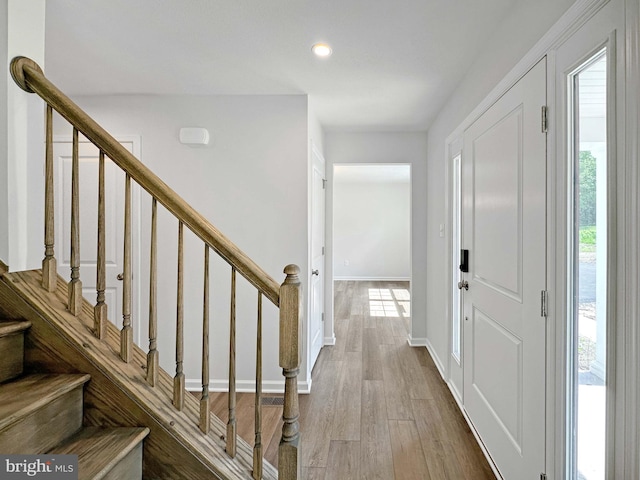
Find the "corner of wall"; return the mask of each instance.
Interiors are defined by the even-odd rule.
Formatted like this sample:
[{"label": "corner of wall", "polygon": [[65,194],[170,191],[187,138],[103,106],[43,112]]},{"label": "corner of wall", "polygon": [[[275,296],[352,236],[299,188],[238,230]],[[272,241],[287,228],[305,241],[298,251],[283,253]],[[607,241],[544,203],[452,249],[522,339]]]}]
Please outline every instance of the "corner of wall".
[{"label": "corner of wall", "polygon": [[[8,114],[0,115],[0,145],[5,145],[0,150],[0,193],[0,235],[0,259],[9,262],[9,241],[8,214],[9,210],[8,179],[8,151],[7,147],[8,129]],[[2,65],[0,76],[0,112],[8,112],[8,99],[7,90],[10,78],[9,70],[8,43],[8,2],[0,2],[0,64]]]}]

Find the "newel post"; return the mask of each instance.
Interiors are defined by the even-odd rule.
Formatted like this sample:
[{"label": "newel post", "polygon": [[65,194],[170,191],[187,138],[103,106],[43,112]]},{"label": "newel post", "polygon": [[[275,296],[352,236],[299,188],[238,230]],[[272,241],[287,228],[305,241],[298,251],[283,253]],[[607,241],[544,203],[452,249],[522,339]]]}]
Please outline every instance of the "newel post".
[{"label": "newel post", "polygon": [[301,460],[300,451],[299,410],[297,384],[300,362],[300,337],[302,317],[302,294],[299,276],[300,268],[296,265],[289,265],[285,267],[284,272],[287,276],[280,288],[280,328],[279,339],[280,343],[279,360],[285,379],[285,386],[282,435],[279,447],[278,468],[278,479],[283,480],[291,480],[300,478]]}]

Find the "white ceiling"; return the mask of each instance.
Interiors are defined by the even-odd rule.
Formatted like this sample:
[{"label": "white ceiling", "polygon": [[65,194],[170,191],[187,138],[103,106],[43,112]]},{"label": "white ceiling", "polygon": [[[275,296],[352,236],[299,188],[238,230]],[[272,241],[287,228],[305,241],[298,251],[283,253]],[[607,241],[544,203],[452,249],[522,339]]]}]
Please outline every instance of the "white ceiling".
[{"label": "white ceiling", "polygon": [[[426,129],[473,61],[488,36],[518,0],[279,0],[46,0],[46,74],[70,95],[90,94],[309,94],[320,121],[327,130],[356,130],[417,131]],[[311,45],[321,40],[333,46],[333,56],[320,60],[310,53]]]}]

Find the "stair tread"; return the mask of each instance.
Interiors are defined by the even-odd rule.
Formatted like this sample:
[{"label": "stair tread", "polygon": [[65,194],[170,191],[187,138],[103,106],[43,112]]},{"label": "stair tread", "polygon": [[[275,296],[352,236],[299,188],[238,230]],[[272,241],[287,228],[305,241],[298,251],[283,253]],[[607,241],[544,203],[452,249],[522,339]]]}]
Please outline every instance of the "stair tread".
[{"label": "stair tread", "polygon": [[2,320],[0,323],[0,337],[2,337],[10,335],[26,330],[31,327],[31,322],[23,320]]},{"label": "stair tread", "polygon": [[17,379],[0,386],[0,432],[4,429],[33,412],[48,404],[60,396],[87,382],[91,376],[87,374],[32,374]]},{"label": "stair tread", "polygon": [[48,452],[54,454],[73,454],[78,455],[78,466],[80,477],[96,480],[103,478],[111,469],[148,435],[149,429],[145,427],[120,427],[112,428],[86,427],[60,445]]}]

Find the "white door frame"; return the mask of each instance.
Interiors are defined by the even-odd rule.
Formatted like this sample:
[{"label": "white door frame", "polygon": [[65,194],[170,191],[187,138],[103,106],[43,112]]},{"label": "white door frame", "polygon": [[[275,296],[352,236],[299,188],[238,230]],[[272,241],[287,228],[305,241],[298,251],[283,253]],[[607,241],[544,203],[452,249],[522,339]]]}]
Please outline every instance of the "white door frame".
[{"label": "white door frame", "polygon": [[[567,283],[569,277],[567,240],[572,233],[569,227],[568,213],[569,203],[567,187],[570,180],[568,136],[570,132],[568,114],[568,97],[567,78],[572,71],[603,48],[607,47],[607,170],[608,219],[607,224],[608,249],[607,256],[608,267],[607,276],[607,367],[606,371],[607,385],[615,386],[619,370],[618,365],[623,365],[628,344],[623,348],[616,348],[617,344],[628,342],[624,333],[624,319],[618,315],[620,303],[616,296],[625,291],[617,272],[623,269],[625,252],[619,252],[617,247],[619,232],[617,222],[616,203],[624,204],[624,188],[617,187],[625,182],[624,165],[617,157],[617,151],[623,147],[623,134],[616,131],[620,118],[617,113],[622,101],[623,94],[616,71],[623,66],[616,52],[616,32],[604,32],[586,27],[573,42],[567,41],[571,59],[569,64],[562,65],[560,55],[556,54],[556,72],[549,82],[554,84],[556,137],[554,148],[556,170],[555,202],[556,234],[555,245],[551,247],[556,252],[554,317],[561,318],[567,317],[567,307],[571,293]],[[556,328],[556,357],[559,361],[555,383],[557,402],[556,449],[560,452],[567,452],[567,418],[566,403],[568,375],[561,361],[568,356],[568,332],[564,323]],[[623,449],[612,448],[616,443],[616,415],[617,405],[611,402],[617,401],[614,388],[607,388],[607,444],[606,473],[608,478],[631,478],[616,469],[616,463],[621,466],[625,463]],[[556,457],[556,477],[563,478],[566,470],[566,454]],[[615,455],[623,455],[618,460]]]},{"label": "white door frame", "polygon": [[[640,288],[640,257],[637,246],[640,242],[640,232],[638,227],[640,192],[640,180],[638,176],[638,154],[640,147],[640,139],[638,135],[640,128],[640,58],[638,58],[640,29],[640,0],[625,0],[625,16],[626,22],[625,37],[619,39],[619,43],[624,43],[627,47],[624,60],[624,91],[618,93],[618,104],[624,103],[624,149],[619,152],[618,176],[627,180],[622,193],[624,217],[620,215],[621,224],[628,222],[635,228],[629,228],[624,238],[625,247],[618,252],[618,256],[627,268],[620,270],[618,277],[623,285],[618,284],[618,289],[624,301],[624,312],[627,318],[637,319],[640,308],[640,300],[637,293]],[[620,418],[616,418],[616,425],[623,425],[622,432],[616,435],[616,441],[620,446],[629,445],[635,448],[620,448],[616,460],[616,472],[621,478],[628,472],[629,477],[640,477],[640,459],[636,448],[640,441],[640,433],[638,429],[640,414],[637,407],[640,401],[640,369],[636,368],[625,369],[619,368],[618,379],[630,386],[626,390],[626,395],[616,406],[617,411],[621,402],[626,406],[636,406],[635,409],[620,408],[623,412]],[[625,351],[625,365],[638,365],[640,361],[640,330],[628,320],[623,323],[620,318],[619,328],[623,333],[623,340],[617,346]],[[624,466],[624,470],[617,468],[620,463]]]}]

